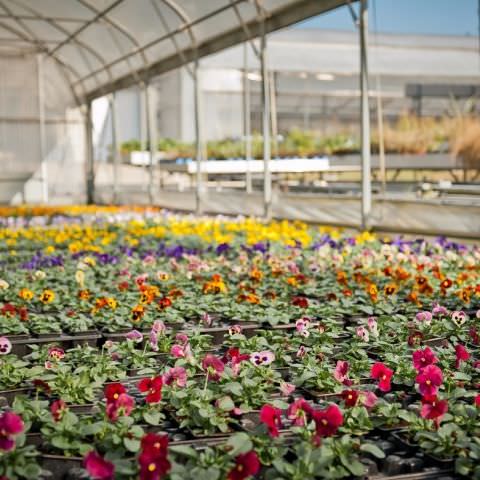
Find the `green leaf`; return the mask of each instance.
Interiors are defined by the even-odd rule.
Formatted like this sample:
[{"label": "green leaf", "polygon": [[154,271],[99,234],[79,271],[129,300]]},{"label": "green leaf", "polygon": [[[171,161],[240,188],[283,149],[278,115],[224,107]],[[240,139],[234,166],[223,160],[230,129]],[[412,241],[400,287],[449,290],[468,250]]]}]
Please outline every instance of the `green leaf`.
[{"label": "green leaf", "polygon": [[229,448],[229,454],[234,457],[240,454],[245,453],[252,450],[253,446],[248,434],[244,432],[236,433],[229,438],[226,444]]},{"label": "green leaf", "polygon": [[197,453],[192,447],[188,446],[180,445],[176,445],[178,446],[171,446],[169,447],[169,451],[194,459],[198,458],[197,457]]},{"label": "green leaf", "polygon": [[229,396],[224,396],[218,400],[218,407],[223,410],[228,412],[229,411],[233,410],[235,408],[235,404]]},{"label": "green leaf", "polygon": [[365,443],[360,446],[360,450],[364,452],[369,453],[375,457],[381,459],[385,458],[385,453],[377,446],[371,443]]},{"label": "green leaf", "polygon": [[159,424],[162,418],[162,416],[161,412],[155,411],[147,411],[143,413],[143,418],[147,424],[155,426]]},{"label": "green leaf", "polygon": [[353,459],[350,459],[350,461],[348,464],[344,465],[353,475],[358,476],[362,476],[365,472],[365,467],[362,463],[357,460]]},{"label": "green leaf", "polygon": [[123,437],[123,443],[126,449],[131,452],[135,453],[139,451],[140,447],[140,440],[136,439],[133,439],[125,437],[124,439]]}]

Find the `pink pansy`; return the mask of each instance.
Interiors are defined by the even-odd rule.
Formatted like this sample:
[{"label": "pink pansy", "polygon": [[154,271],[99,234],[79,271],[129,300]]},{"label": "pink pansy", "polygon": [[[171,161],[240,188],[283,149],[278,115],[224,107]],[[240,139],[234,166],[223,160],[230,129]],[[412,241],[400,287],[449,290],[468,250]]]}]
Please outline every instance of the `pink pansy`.
[{"label": "pink pansy", "polygon": [[189,340],[187,335],[183,333],[177,333],[175,337],[175,339],[178,343],[182,345],[186,345],[187,344]]},{"label": "pink pansy", "polygon": [[202,361],[202,367],[205,371],[208,376],[209,380],[217,381],[220,380],[225,368],[224,364],[219,358],[212,354],[207,354]]},{"label": "pink pansy", "polygon": [[155,320],[152,326],[152,331],[153,331],[159,335],[164,335],[166,331],[166,327],[163,321],[161,320]]},{"label": "pink pansy", "polygon": [[305,356],[306,352],[306,349],[302,344],[297,351],[296,353],[296,357],[299,358],[303,358]]},{"label": "pink pansy", "polygon": [[6,337],[0,337],[0,355],[5,355],[10,353],[12,349],[12,345],[8,338]]},{"label": "pink pansy", "polygon": [[106,412],[108,417],[111,421],[115,421],[122,415],[126,416],[130,415],[135,405],[134,399],[126,393],[121,393],[115,401],[107,403]]},{"label": "pink pansy", "polygon": [[369,340],[369,335],[368,331],[365,327],[361,326],[359,327],[357,327],[356,332],[357,337],[361,338],[363,341],[368,342]]},{"label": "pink pansy", "polygon": [[313,409],[309,403],[303,398],[299,398],[289,405],[287,412],[287,418],[292,420],[294,426],[301,426],[305,425],[308,421],[313,412]]},{"label": "pink pansy", "polygon": [[282,394],[286,396],[288,396],[292,394],[295,391],[296,387],[296,386],[290,383],[285,382],[281,382],[279,386],[279,388]]},{"label": "pink pansy", "polygon": [[345,385],[350,385],[353,383],[348,379],[349,363],[350,362],[346,361],[338,360],[335,369],[333,373],[334,378],[339,382]]},{"label": "pink pansy", "polygon": [[152,329],[149,336],[149,341],[151,349],[156,352],[159,350],[158,343],[158,334]]},{"label": "pink pansy", "polygon": [[435,355],[433,351],[427,346],[424,350],[420,349],[416,351],[412,354],[414,368],[418,371],[420,371],[424,368],[430,365],[437,363],[439,359]]},{"label": "pink pansy", "polygon": [[63,359],[65,357],[65,353],[63,349],[58,347],[51,347],[48,351],[48,355],[50,359],[58,361]]},{"label": "pink pansy", "polygon": [[250,360],[253,364],[258,366],[263,365],[268,365],[272,363],[275,359],[275,356],[273,352],[269,351],[261,351],[259,352],[255,352],[250,355]]},{"label": "pink pansy", "polygon": [[185,350],[183,346],[176,344],[171,347],[170,354],[176,358],[184,358],[185,356]]},{"label": "pink pansy", "polygon": [[24,424],[22,418],[13,412],[7,411],[0,416],[0,450],[7,451],[12,450],[15,446],[15,436],[23,432],[24,428]]},{"label": "pink pansy", "polygon": [[115,469],[113,464],[105,459],[97,453],[95,451],[91,451],[85,456],[84,461],[84,466],[87,471],[90,478],[96,480],[114,480]]},{"label": "pink pansy", "polygon": [[458,343],[455,347],[456,359],[456,368],[459,369],[462,361],[468,361],[470,357],[470,355],[466,348],[462,345]]},{"label": "pink pansy", "polygon": [[145,274],[138,275],[135,279],[135,283],[139,286],[143,285],[147,279],[148,277],[148,273],[143,273]]},{"label": "pink pansy", "polygon": [[431,323],[432,319],[432,313],[428,311],[420,311],[422,312],[418,312],[415,317],[417,321],[422,322],[428,325]]},{"label": "pink pansy", "polygon": [[374,337],[378,337],[379,334],[378,329],[378,325],[376,320],[375,317],[369,317],[367,321],[368,328],[370,332]]},{"label": "pink pansy", "polygon": [[296,330],[301,333],[305,330],[309,330],[308,329],[310,326],[311,322],[309,317],[305,317],[298,319],[296,322]]},{"label": "pink pansy", "polygon": [[416,376],[416,381],[419,385],[419,389],[420,393],[424,396],[433,396],[437,395],[438,389],[443,382],[443,375],[441,369],[434,365],[428,365]]},{"label": "pink pansy", "polygon": [[206,327],[210,327],[212,325],[213,319],[209,314],[205,312],[201,316],[201,320],[202,324]]},{"label": "pink pansy", "polygon": [[433,315],[438,316],[446,315],[448,314],[448,310],[444,307],[437,304],[433,307],[432,312]]},{"label": "pink pansy", "polygon": [[127,339],[136,342],[134,343],[138,343],[142,342],[143,338],[143,334],[137,330],[133,329],[135,330],[133,330],[129,332],[125,335]]},{"label": "pink pansy", "polygon": [[182,388],[186,386],[187,380],[187,374],[186,370],[182,367],[173,367],[166,372],[163,377],[163,381],[166,385],[170,385],[174,383],[176,386]]},{"label": "pink pansy", "polygon": [[154,263],[155,263],[155,257],[152,255],[147,255],[143,260],[143,264],[146,265],[150,265]]},{"label": "pink pansy", "polygon": [[361,393],[361,400],[363,405],[367,408],[373,408],[376,404],[378,400],[377,396],[374,392],[368,391]]}]

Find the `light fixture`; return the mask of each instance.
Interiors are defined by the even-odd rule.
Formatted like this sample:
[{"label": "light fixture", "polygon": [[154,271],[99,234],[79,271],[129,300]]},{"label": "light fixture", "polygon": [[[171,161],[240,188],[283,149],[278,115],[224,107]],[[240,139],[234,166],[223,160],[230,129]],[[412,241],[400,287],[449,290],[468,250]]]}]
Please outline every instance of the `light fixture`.
[{"label": "light fixture", "polygon": [[253,72],[248,72],[247,75],[248,80],[255,81],[261,81],[262,79],[261,75],[257,73]]}]

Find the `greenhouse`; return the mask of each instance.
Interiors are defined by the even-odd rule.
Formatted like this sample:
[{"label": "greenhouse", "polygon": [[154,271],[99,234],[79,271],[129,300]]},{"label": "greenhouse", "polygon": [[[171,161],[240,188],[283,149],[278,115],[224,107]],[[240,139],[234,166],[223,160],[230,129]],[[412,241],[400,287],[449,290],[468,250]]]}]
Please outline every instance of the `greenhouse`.
[{"label": "greenhouse", "polygon": [[478,70],[480,27],[476,0],[466,0],[456,11],[449,2],[375,0],[0,0],[0,480],[323,480],[480,480],[480,136]]}]

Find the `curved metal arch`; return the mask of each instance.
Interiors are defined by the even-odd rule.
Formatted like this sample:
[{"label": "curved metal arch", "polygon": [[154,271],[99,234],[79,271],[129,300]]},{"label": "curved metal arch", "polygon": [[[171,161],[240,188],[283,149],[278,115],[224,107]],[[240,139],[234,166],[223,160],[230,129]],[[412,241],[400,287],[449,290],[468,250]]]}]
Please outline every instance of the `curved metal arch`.
[{"label": "curved metal arch", "polygon": [[[110,25],[124,35],[138,50],[142,47],[135,37],[124,25],[120,24],[117,20],[113,20],[109,15],[105,14],[101,19]],[[77,0],[80,4],[89,9],[97,15],[102,12],[98,9],[84,0]],[[149,64],[147,57],[143,51],[135,52],[140,54],[145,65]]]},{"label": "curved metal arch", "polygon": [[[9,31],[25,42],[36,46],[42,53],[48,53],[48,47],[42,42],[34,37],[34,39],[30,38],[23,32],[5,23],[0,21],[0,26],[6,30]],[[67,64],[55,56],[51,57],[62,67],[61,71],[65,78],[72,92],[72,94],[78,106],[79,100],[72,82],[67,72],[68,71],[72,73],[75,77],[80,78],[79,74],[71,65]],[[83,96],[86,97],[86,91],[82,84]]]},{"label": "curved metal arch", "polygon": [[[110,80],[113,78],[110,70],[104,58],[94,49],[87,44],[73,37],[72,41],[76,44],[80,54],[89,69],[92,70],[90,62],[81,49],[82,48],[87,51],[95,57],[99,63],[103,65],[106,72]],[[47,17],[37,10],[30,6],[25,4],[20,0],[9,0],[18,5],[52,26],[59,31],[68,36],[70,33],[66,29],[50,18]],[[58,45],[52,49],[46,52],[48,56],[54,56],[56,51],[58,50]],[[60,46],[65,41],[59,43]],[[99,84],[98,80],[96,84]],[[58,55],[56,55],[57,59]]]},{"label": "curved metal arch", "polygon": [[193,23],[192,20],[185,12],[175,1],[171,0],[160,0],[167,6],[184,22],[193,47],[195,48],[198,44],[194,33],[192,27]]},{"label": "curved metal arch", "polygon": [[[207,19],[212,17],[232,7],[230,4],[227,4],[214,11],[190,21],[188,24],[184,23],[169,33],[155,39],[142,46],[139,50],[145,51],[153,46],[158,44],[169,39],[173,35],[180,33],[188,29],[197,24],[201,23]],[[102,71],[102,69],[97,69],[81,78],[81,81],[83,81],[98,73]],[[108,64],[110,67],[119,63],[125,60],[125,56],[119,58],[112,61]],[[242,3],[249,0],[233,0],[234,4]],[[133,52],[134,54],[139,52]]]}]

